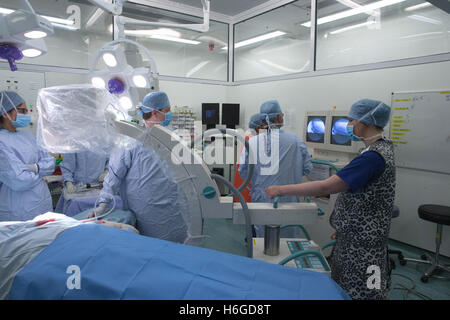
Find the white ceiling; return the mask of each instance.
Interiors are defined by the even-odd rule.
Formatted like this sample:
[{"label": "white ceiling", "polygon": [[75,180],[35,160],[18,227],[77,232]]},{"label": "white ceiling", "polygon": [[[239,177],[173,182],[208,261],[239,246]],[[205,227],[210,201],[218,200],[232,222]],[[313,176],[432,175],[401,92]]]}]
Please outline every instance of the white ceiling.
[{"label": "white ceiling", "polygon": [[[253,8],[258,6],[271,0],[211,0],[211,11],[229,16],[234,16]],[[171,0],[184,5],[188,5],[194,7],[202,8],[201,0]]]}]

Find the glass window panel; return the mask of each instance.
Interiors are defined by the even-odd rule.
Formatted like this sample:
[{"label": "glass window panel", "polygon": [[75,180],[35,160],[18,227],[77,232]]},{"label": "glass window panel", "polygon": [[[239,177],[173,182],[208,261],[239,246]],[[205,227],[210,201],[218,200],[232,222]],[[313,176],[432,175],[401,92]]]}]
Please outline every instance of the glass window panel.
[{"label": "glass window panel", "polygon": [[322,69],[372,63],[444,53],[450,52],[450,15],[444,11],[426,2],[419,0],[322,0],[318,1],[317,68]]},{"label": "glass window panel", "polygon": [[[302,72],[306,72],[310,70],[310,49],[311,45],[310,36],[310,29],[300,25],[305,21],[310,21],[310,8],[311,4],[309,0],[299,0],[239,23],[235,25],[234,73],[234,79],[235,81]],[[272,36],[272,38],[266,39],[264,38]]]},{"label": "glass window panel", "polygon": [[[228,50],[221,50],[228,45],[228,24],[218,22],[210,20],[210,30],[204,33],[178,28],[170,28],[154,26],[139,26],[125,25],[125,32],[126,38],[137,42],[147,48],[155,62],[160,75],[227,81],[228,77]],[[203,18],[196,17],[137,4],[125,3],[123,15],[127,17],[144,21],[184,24],[199,24],[203,23]],[[133,66],[149,66],[146,56],[141,53],[134,57],[138,59],[134,63],[130,62]]]},{"label": "glass window panel", "polygon": [[[53,24],[54,30],[54,34],[44,38],[47,49],[47,53],[41,56],[34,58],[23,58],[19,63],[46,65],[64,67],[88,69],[95,53],[106,43],[112,41],[112,15],[103,12],[99,17],[94,20],[90,20],[97,8],[87,1],[79,0],[75,1],[61,0],[30,0],[29,2],[37,14],[48,17],[62,19]],[[0,8],[15,9],[20,8],[20,2],[16,0],[0,0]],[[72,16],[75,20],[75,24],[71,24]]]}]

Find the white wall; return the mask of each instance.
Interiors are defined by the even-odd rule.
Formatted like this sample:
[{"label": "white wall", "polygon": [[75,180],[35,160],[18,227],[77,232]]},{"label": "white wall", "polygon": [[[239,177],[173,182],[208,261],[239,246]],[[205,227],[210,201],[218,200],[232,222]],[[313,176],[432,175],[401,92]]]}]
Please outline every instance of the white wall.
[{"label": "white wall", "polygon": [[[246,123],[252,114],[257,112],[261,103],[270,99],[278,99],[282,108],[295,110],[295,116],[292,120],[291,130],[300,136],[304,129],[304,115],[306,110],[325,110],[337,105],[337,110],[348,110],[352,103],[362,98],[369,98],[378,99],[390,104],[391,92],[408,91],[422,91],[443,89],[448,90],[450,82],[450,61],[444,62],[393,68],[314,77],[237,86],[228,88],[227,99],[241,103]],[[392,221],[391,238],[428,250],[434,251],[436,225],[419,219],[417,209],[420,204],[431,203],[450,206],[449,194],[450,190],[450,176],[414,170],[398,169],[397,174],[396,204],[400,209],[400,216]],[[441,249],[443,254],[450,256],[450,227],[444,225],[444,234]],[[323,229],[311,228],[311,238],[329,239],[328,235],[318,234],[322,231],[329,233],[328,221],[324,219],[322,223]]]}]

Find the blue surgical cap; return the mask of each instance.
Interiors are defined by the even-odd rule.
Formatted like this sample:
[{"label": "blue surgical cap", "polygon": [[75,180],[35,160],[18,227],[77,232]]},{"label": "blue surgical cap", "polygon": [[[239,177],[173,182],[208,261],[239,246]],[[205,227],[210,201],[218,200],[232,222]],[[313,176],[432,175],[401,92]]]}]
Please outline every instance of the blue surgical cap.
[{"label": "blue surgical cap", "polygon": [[0,108],[0,115],[2,115],[6,112],[10,111],[21,104],[25,102],[25,101],[20,95],[13,91],[1,91],[0,93],[0,97],[2,108]]},{"label": "blue surgical cap", "polygon": [[389,121],[390,117],[391,108],[387,105],[380,101],[376,100],[367,99],[363,99],[358,101],[353,104],[348,115],[348,119],[349,118],[355,119],[365,124],[370,125],[374,125],[383,129]]},{"label": "blue surgical cap", "polygon": [[260,112],[261,118],[265,120],[267,114],[269,117],[269,119],[275,118],[278,114],[282,112],[279,104],[277,100],[271,100],[263,103],[260,108]]},{"label": "blue surgical cap", "polygon": [[260,115],[258,112],[257,114],[255,114],[250,118],[249,125],[248,125],[250,129],[256,129],[259,125],[259,127],[263,126],[263,124],[261,120]]},{"label": "blue surgical cap", "polygon": [[148,113],[152,111],[153,109],[160,110],[169,106],[170,106],[170,103],[167,94],[161,91],[157,91],[159,92],[153,92],[146,95],[143,100],[141,107],[142,112],[144,113]]}]

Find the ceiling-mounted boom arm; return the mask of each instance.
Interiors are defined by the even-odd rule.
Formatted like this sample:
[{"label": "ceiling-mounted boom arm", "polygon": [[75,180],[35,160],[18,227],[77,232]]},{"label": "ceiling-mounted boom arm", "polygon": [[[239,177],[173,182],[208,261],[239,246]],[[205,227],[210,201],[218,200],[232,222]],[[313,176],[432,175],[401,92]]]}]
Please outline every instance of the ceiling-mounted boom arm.
[{"label": "ceiling-mounted boom arm", "polygon": [[145,26],[155,26],[173,28],[179,28],[201,32],[206,32],[209,30],[210,14],[210,0],[201,0],[203,8],[203,23],[199,24],[180,24],[172,23],[152,22],[148,22],[121,16],[117,19],[119,30],[119,37],[124,37],[124,25]]},{"label": "ceiling-mounted boom arm", "polygon": [[115,0],[111,3],[109,3],[104,0],[87,0],[96,6],[99,7],[104,10],[118,16],[122,14],[123,7],[123,3],[124,3],[128,0]]}]

